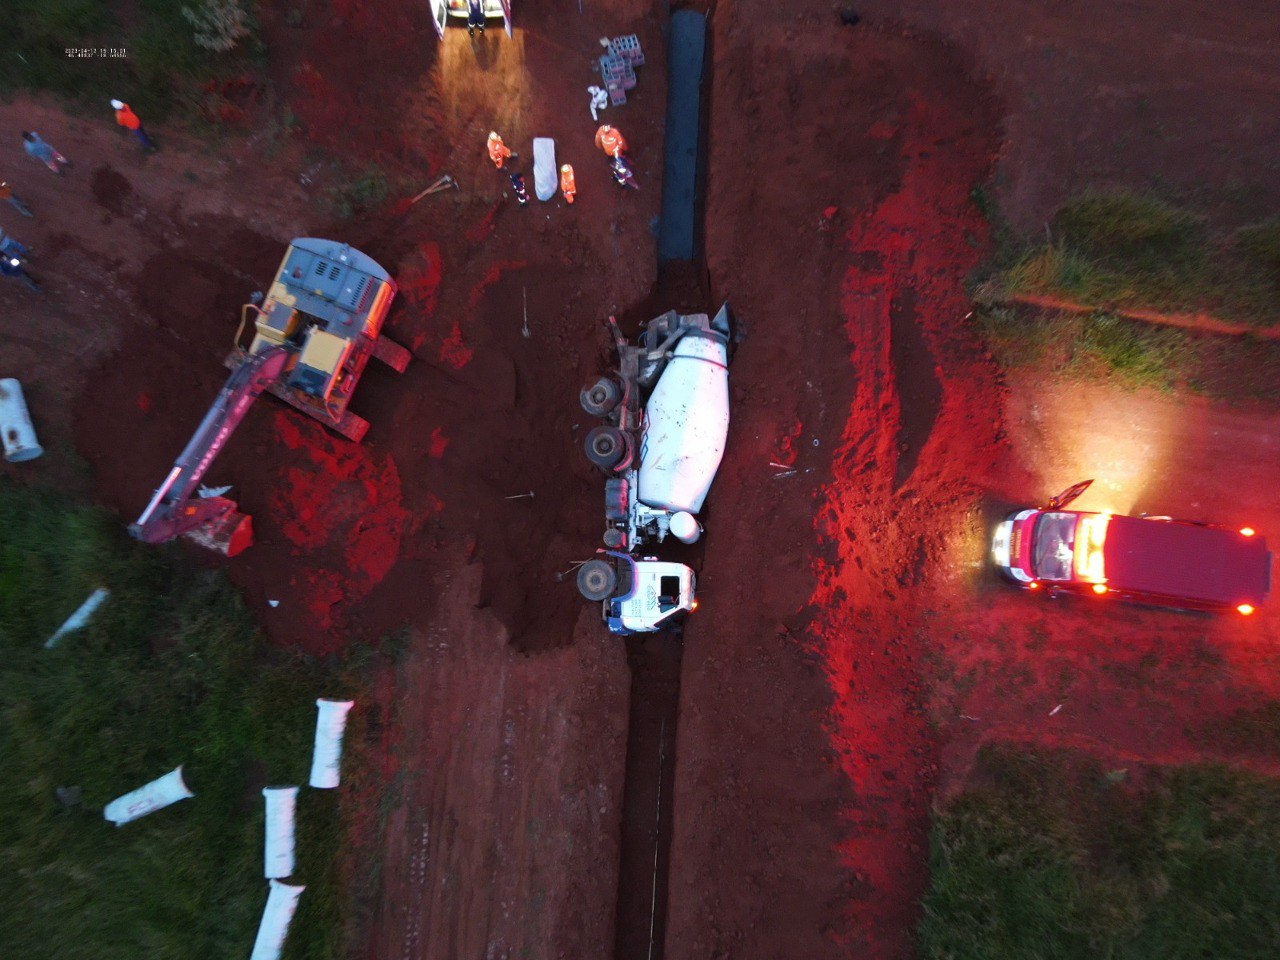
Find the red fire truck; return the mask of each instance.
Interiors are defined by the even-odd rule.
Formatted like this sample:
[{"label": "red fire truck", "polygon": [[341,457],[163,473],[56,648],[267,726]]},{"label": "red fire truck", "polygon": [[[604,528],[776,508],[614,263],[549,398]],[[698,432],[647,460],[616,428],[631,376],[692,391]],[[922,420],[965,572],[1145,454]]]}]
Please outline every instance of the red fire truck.
[{"label": "red fire truck", "polygon": [[1044,508],[1021,510],[998,525],[993,538],[993,560],[1002,573],[1023,587],[1049,593],[1074,592],[1184,609],[1252,614],[1268,595],[1271,576],[1271,556],[1264,538],[1248,527],[1237,529],[1162,516],[1131,516],[1065,510],[1093,481],[1082,481],[1053,498]]}]

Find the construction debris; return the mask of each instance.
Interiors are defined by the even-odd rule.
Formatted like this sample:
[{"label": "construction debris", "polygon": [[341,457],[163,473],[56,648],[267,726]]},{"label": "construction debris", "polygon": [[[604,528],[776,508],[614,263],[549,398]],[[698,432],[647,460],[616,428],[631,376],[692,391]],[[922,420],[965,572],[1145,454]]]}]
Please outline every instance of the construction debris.
[{"label": "construction debris", "polygon": [[181,765],[169,773],[147,784],[108,803],[104,808],[104,818],[115,823],[117,827],[152,813],[183,799],[194,797],[194,793],[184,783]]},{"label": "construction debris", "polygon": [[264,875],[268,879],[285,878],[291,876],[295,869],[295,817],[298,786],[283,787],[267,787],[262,790],[265,804]]},{"label": "construction debris", "polygon": [[94,590],[75,612],[44,642],[44,649],[53,649],[65,635],[85,627],[97,609],[110,597],[110,592],[107,588],[101,587]]},{"label": "construction debris", "polygon": [[250,960],[278,960],[287,937],[290,924],[297,909],[298,901],[306,886],[284,884],[272,878],[269,892]]},{"label": "construction debris", "polygon": [[23,462],[37,458],[43,454],[43,449],[37,439],[20,383],[15,378],[0,379],[0,440],[3,444],[4,456],[10,462]]},{"label": "construction debris", "polygon": [[353,701],[336,701],[322,698],[316,700],[318,711],[312,765],[309,781],[311,787],[326,789],[338,787],[340,781],[340,764],[343,738],[348,714],[353,705]]}]

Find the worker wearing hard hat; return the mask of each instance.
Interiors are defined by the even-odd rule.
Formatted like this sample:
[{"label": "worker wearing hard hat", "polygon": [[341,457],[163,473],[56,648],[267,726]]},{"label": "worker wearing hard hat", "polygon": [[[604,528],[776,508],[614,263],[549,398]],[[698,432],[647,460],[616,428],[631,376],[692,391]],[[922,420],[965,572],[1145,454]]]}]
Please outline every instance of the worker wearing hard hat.
[{"label": "worker wearing hard hat", "polygon": [[116,121],[122,127],[130,131],[136,136],[144,150],[148,152],[154,152],[157,148],[146,132],[137,114],[130,108],[128,104],[113,98],[110,102],[115,112]]},{"label": "worker wearing hard hat", "polygon": [[491,131],[488,137],[487,144],[488,155],[498,169],[502,169],[506,160],[516,156],[505,145],[500,135],[495,131]]},{"label": "worker wearing hard hat", "polygon": [[560,177],[559,175],[560,188],[568,204],[573,204],[576,193],[576,184],[573,167],[568,164],[563,164],[560,168]]},{"label": "worker wearing hard hat", "polygon": [[613,158],[618,156],[627,150],[627,144],[621,133],[608,123],[599,127],[596,134],[595,141],[596,145],[604,151],[607,156]]}]

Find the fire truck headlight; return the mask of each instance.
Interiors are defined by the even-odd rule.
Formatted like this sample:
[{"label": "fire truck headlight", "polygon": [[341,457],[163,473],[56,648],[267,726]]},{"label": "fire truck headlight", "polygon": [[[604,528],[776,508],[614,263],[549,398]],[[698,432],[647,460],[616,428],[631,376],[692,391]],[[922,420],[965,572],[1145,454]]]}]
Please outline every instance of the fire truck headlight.
[{"label": "fire truck headlight", "polygon": [[1010,546],[1013,522],[1007,519],[996,526],[993,537],[992,554],[993,561],[996,565],[1003,568],[1008,568],[1011,564]]}]

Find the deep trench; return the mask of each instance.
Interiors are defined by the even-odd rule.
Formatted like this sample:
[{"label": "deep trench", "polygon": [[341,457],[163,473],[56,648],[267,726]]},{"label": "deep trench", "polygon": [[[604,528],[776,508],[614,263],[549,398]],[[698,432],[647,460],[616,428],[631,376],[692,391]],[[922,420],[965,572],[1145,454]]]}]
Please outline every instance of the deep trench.
[{"label": "deep trench", "polygon": [[[677,737],[683,645],[682,630],[628,636],[625,647],[631,676],[630,707],[623,800],[614,960],[661,960],[665,950]],[[704,192],[710,85],[707,65],[711,62],[710,4],[672,3],[667,32],[670,68],[667,125],[668,158],[664,166],[663,222],[672,216],[671,195],[680,196],[674,216],[680,225],[673,232],[659,228],[657,281],[652,295],[620,320],[628,333],[666,309],[714,313],[720,303],[713,296],[703,253]],[[688,65],[688,34],[682,32],[689,15],[702,17],[705,28],[696,75],[678,74],[676,46],[683,35]],[[673,138],[673,126],[689,122],[689,96],[696,102],[696,140],[689,184],[690,162],[672,164],[671,150],[687,148],[689,136]],[[664,550],[664,559],[683,561],[700,573],[703,550],[699,545]],[[669,183],[667,171],[679,167],[685,182]],[[709,508],[701,514],[712,536]]]}]

